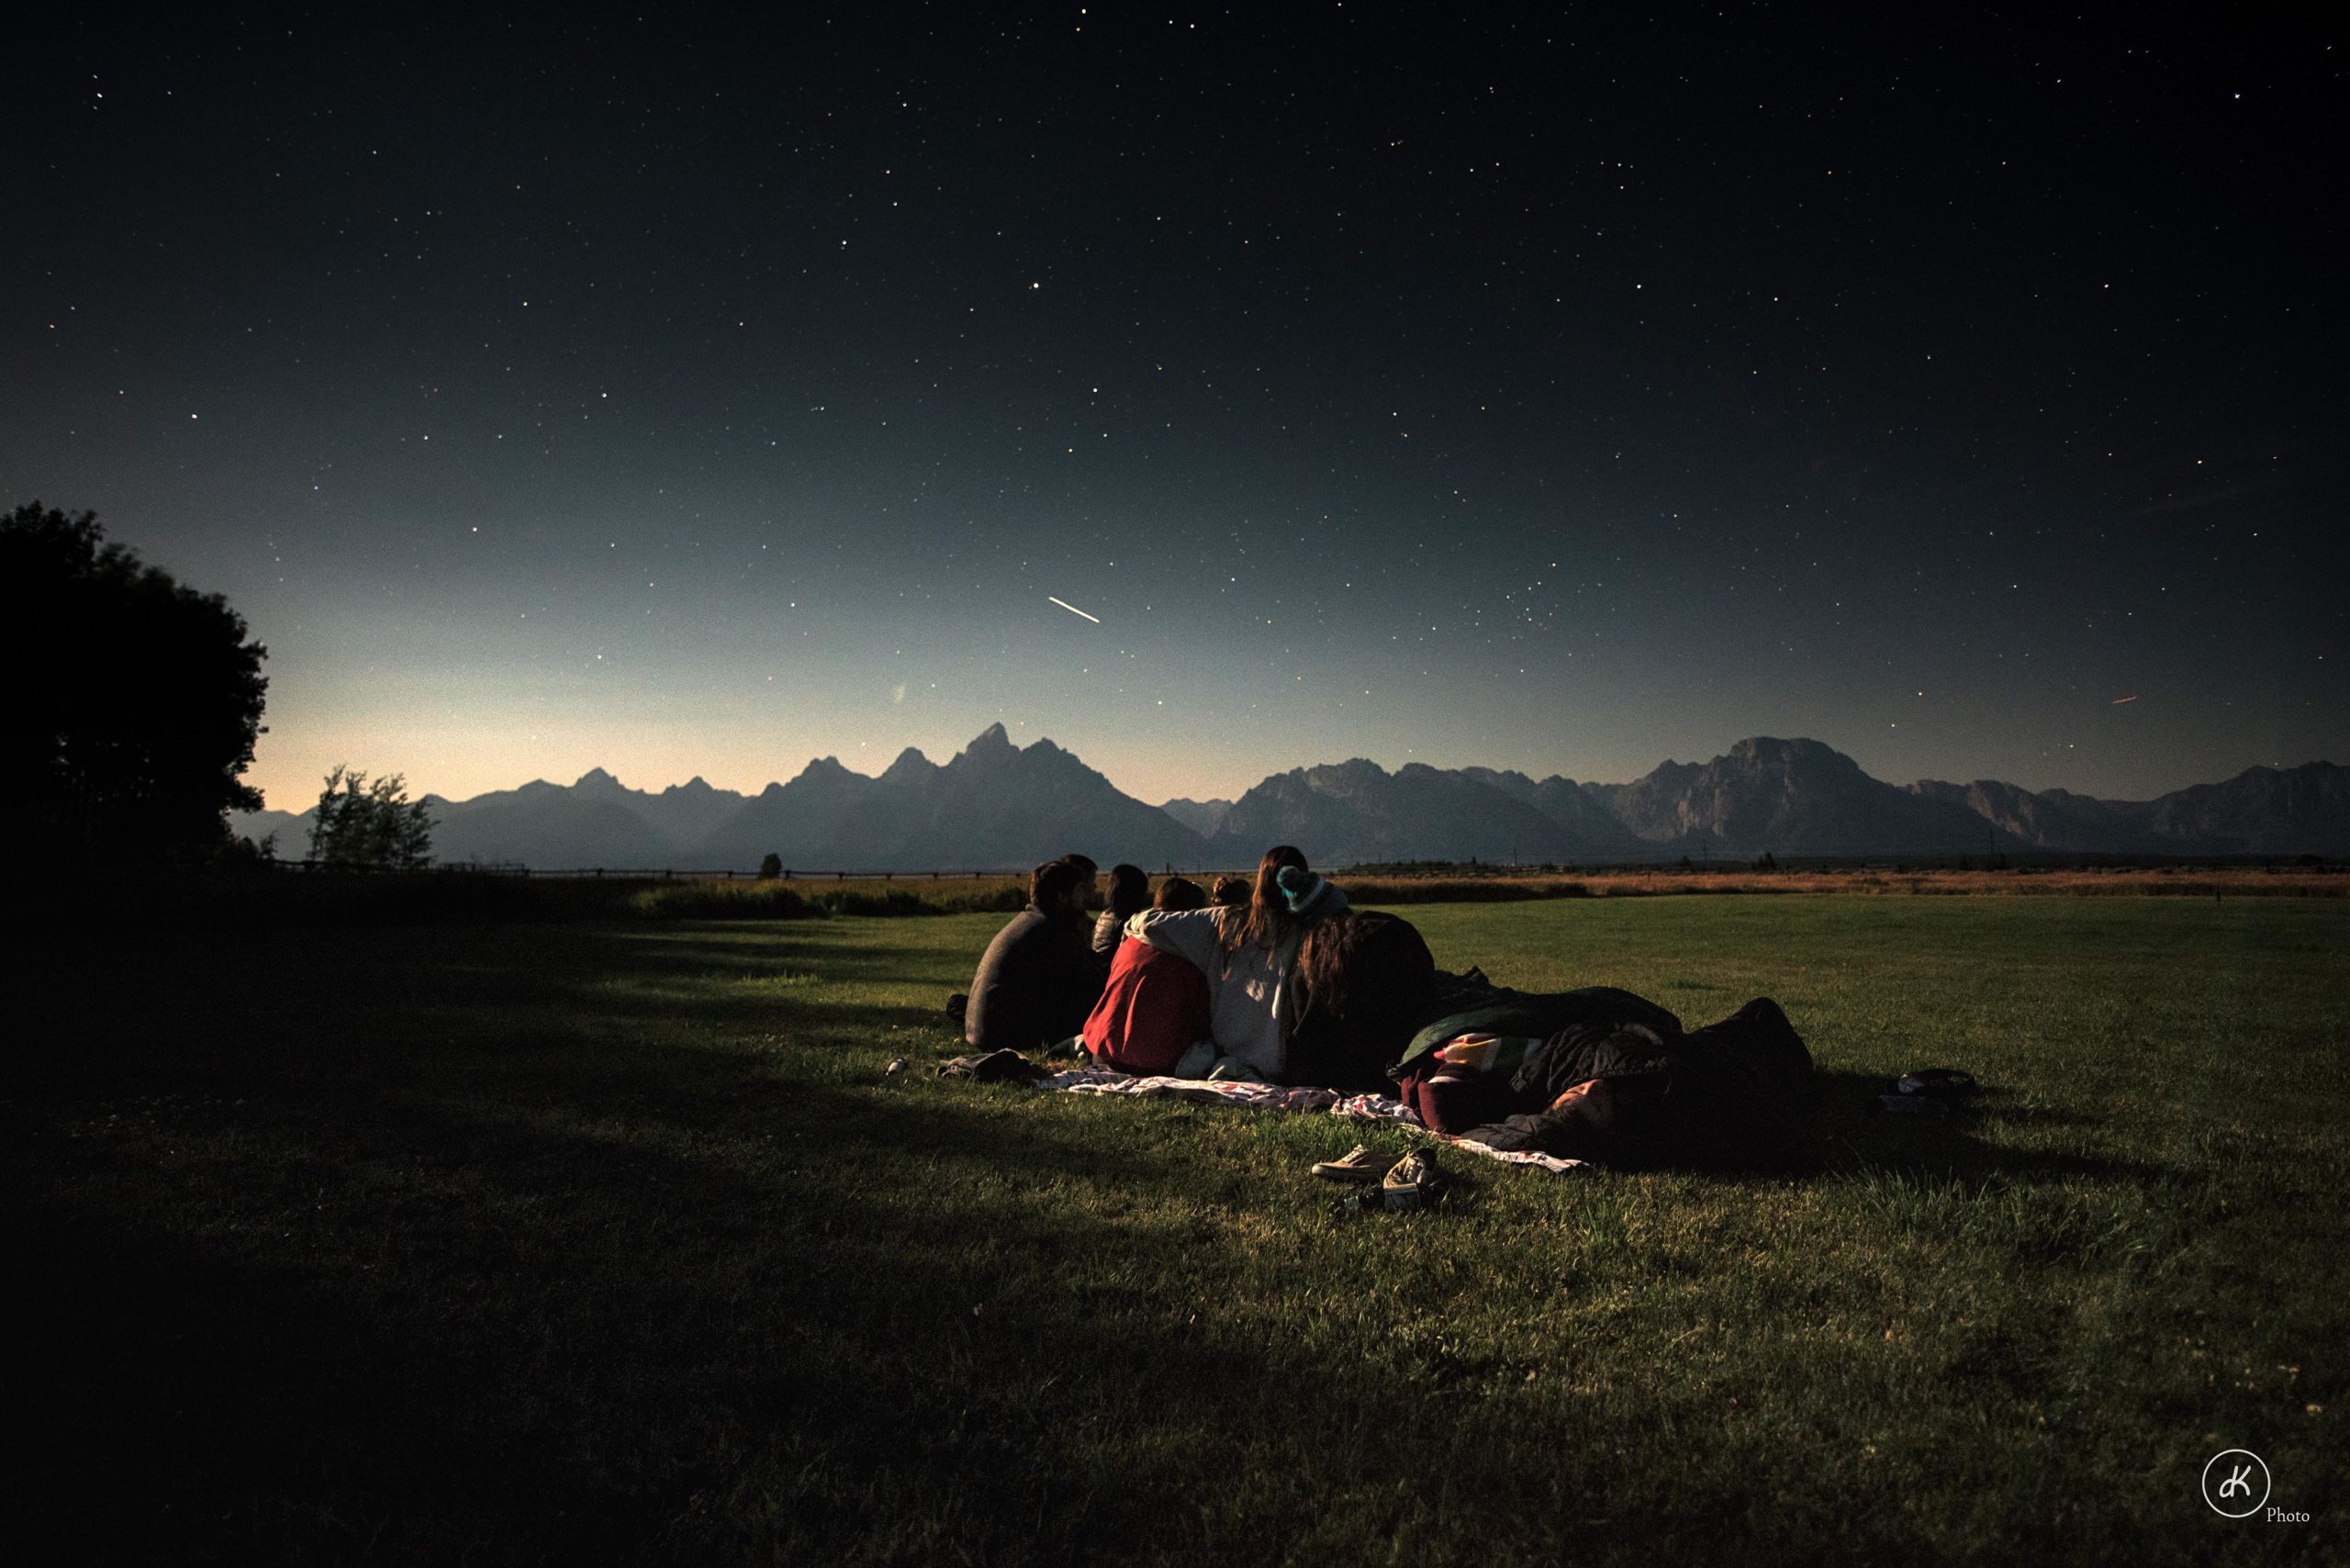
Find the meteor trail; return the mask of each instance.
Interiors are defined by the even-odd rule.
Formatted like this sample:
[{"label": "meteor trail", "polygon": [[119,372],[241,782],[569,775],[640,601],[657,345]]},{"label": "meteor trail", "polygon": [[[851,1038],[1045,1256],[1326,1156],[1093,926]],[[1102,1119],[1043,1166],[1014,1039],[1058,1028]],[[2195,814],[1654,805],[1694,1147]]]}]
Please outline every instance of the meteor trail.
[{"label": "meteor trail", "polygon": [[2111,705],[2119,705],[2138,700],[2137,696],[2133,695],[2113,700]]},{"label": "meteor trail", "polygon": [[1048,599],[1057,605],[1092,622],[1100,624],[1100,618],[1085,611],[1056,597],[1047,595]]}]

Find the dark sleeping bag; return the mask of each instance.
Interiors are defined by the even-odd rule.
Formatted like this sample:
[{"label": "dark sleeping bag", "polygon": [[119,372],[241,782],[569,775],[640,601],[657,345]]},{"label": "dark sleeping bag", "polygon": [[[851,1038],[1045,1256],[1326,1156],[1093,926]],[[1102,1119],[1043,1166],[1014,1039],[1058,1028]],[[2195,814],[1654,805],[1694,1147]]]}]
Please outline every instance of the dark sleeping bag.
[{"label": "dark sleeping bag", "polygon": [[1564,1028],[1530,1048],[1508,1083],[1507,1102],[1517,1111],[1461,1136],[1497,1149],[1535,1151],[1629,1169],[1677,1166],[1738,1167],[1789,1164],[1803,1154],[1810,1100],[1812,1064],[1807,1049],[1775,1002],[1761,997],[1728,1018],[1689,1034],[1668,1034],[1639,1024],[1584,1023]]},{"label": "dark sleeping bag", "polygon": [[1487,985],[1449,993],[1452,1000],[1472,1003],[1449,1012],[1417,1030],[1402,1056],[1390,1069],[1387,1076],[1398,1081],[1432,1070],[1434,1052],[1447,1042],[1465,1034],[1547,1037],[1577,1027],[1608,1029],[1639,1025],[1667,1037],[1683,1034],[1680,1020],[1669,1011],[1632,992],[1612,987],[1597,986],[1554,993],[1531,993]]}]

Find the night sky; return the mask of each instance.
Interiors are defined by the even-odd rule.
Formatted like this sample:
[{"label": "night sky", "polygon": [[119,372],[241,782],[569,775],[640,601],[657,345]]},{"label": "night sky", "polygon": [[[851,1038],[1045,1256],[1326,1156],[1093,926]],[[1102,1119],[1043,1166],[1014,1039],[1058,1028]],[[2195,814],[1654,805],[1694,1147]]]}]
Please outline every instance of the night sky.
[{"label": "night sky", "polygon": [[912,744],[942,759],[990,722],[1058,740],[1140,797],[1235,795],[1270,771],[1356,756],[1620,780],[1758,733],[1821,738],[1886,779],[1991,778],[2137,799],[2259,764],[2350,759],[2345,622],[2344,27],[2041,23],[2037,7],[1937,26],[1879,7],[1598,7],[1547,22],[1336,4],[1316,9],[850,7],[735,25],[628,18],[278,15],[48,24],[10,42],[0,315],[0,501],[95,509],[114,538],[238,607],[270,650],[269,729],[250,780],[297,810],[339,760],[453,797],[606,767],[643,789],[688,778],[752,790],[826,752],[870,773]]}]

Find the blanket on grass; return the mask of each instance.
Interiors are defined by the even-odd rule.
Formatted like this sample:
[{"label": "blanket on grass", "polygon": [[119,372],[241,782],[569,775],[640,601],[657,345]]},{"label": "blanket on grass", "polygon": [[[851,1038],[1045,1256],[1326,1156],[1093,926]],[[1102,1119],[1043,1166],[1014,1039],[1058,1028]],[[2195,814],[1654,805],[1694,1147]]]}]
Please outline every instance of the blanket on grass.
[{"label": "blanket on grass", "polygon": [[1364,1123],[1387,1122],[1407,1126],[1468,1153],[1503,1163],[1533,1166],[1556,1174],[1587,1169],[1588,1162],[1526,1149],[1501,1149],[1427,1130],[1418,1114],[1400,1100],[1378,1094],[1348,1094],[1328,1088],[1279,1085],[1262,1082],[1192,1080],[1166,1077],[1137,1077],[1115,1071],[1088,1069],[1061,1071],[1038,1080],[1035,1086],[1046,1091],[1085,1094],[1169,1097],[1281,1113],[1325,1113]]}]

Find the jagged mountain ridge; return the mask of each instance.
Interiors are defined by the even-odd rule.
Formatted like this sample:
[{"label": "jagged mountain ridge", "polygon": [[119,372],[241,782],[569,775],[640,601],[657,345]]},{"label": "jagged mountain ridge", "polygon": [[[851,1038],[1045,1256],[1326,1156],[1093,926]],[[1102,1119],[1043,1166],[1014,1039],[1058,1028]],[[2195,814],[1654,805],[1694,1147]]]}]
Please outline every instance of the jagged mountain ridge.
[{"label": "jagged mountain ridge", "polygon": [[1234,802],[1208,844],[1219,864],[1250,864],[1269,844],[1290,843],[1325,862],[1457,859],[1549,862],[1612,857],[1606,846],[1487,781],[1416,763],[1390,774],[1371,760],[1357,758],[1342,764],[1299,769],[1269,778]]},{"label": "jagged mountain ridge", "polygon": [[[1013,869],[1070,849],[1149,866],[1249,865],[1268,844],[1291,841],[1323,864],[1423,858],[1578,863],[1750,855],[1927,856],[2016,851],[2184,855],[2350,854],[2350,769],[2322,761],[2285,769],[2262,767],[2141,802],[2104,801],[2059,790],[2033,792],[2002,781],[1884,783],[1818,741],[1751,737],[1707,764],[1668,761],[1630,784],[1603,784],[1477,767],[1445,770],[1416,763],[1392,773],[1364,758],[1270,776],[1237,801],[1140,802],[1049,739],[1018,748],[996,724],[943,766],[908,747],[878,776],[861,775],[827,756],[754,797],[713,788],[699,778],[657,792],[631,790],[599,768],[566,787],[541,781],[459,801],[429,795],[437,858],[558,867],[752,868],[770,851],[796,870]],[[304,853],[310,816],[266,811],[234,816],[231,826],[254,837],[276,830],[281,855]]]},{"label": "jagged mountain ridge", "polygon": [[1234,802],[1224,799],[1195,801],[1176,797],[1162,803],[1160,809],[1184,825],[1205,837],[1213,836]]},{"label": "jagged mountain ridge", "polygon": [[787,785],[772,786],[721,825],[704,843],[701,853],[713,865],[753,865],[772,851],[792,868],[903,869],[1019,868],[1069,850],[1086,852],[1105,864],[1125,858],[1147,866],[1199,864],[1205,846],[1200,835],[1160,810],[1121,793],[1100,773],[1046,738],[1017,748],[999,723],[990,727],[943,766],[909,748],[878,778],[858,776],[831,758],[820,759]]},{"label": "jagged mountain ridge", "polygon": [[1873,779],[1852,758],[1815,740],[1751,737],[1705,765],[1666,763],[1643,778],[1617,789],[1610,804],[1616,816],[1646,843],[1685,854],[1692,846],[1710,852],[1851,855],[1875,853],[1955,854],[1997,848],[2000,830],[1964,806]]},{"label": "jagged mountain ridge", "polygon": [[1459,770],[1464,777],[1492,785],[1537,810],[1547,818],[1592,843],[1601,857],[1636,857],[1646,849],[1646,844],[1612,812],[1604,791],[1609,787],[1582,784],[1556,774],[1538,782],[1524,773],[1472,767]]},{"label": "jagged mountain ridge", "polygon": [[2350,769],[2324,761],[2286,768],[2255,767],[2222,782],[2191,786],[2146,802],[2111,801],[2054,790],[2035,794],[1993,780],[1964,785],[1922,780],[1910,789],[1964,801],[2032,848],[2046,850],[2204,855],[2350,855]]}]

